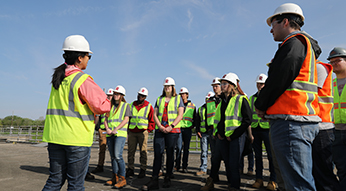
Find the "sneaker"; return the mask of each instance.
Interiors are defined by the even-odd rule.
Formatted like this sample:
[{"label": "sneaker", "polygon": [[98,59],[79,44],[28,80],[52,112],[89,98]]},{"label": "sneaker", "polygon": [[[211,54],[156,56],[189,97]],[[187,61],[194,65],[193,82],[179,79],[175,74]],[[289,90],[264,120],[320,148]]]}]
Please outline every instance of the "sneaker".
[{"label": "sneaker", "polygon": [[263,187],[263,180],[261,179],[256,179],[255,183],[251,186],[254,188],[258,188]]},{"label": "sneaker", "polygon": [[159,189],[159,186],[158,177],[152,177],[150,181],[146,184],[142,186],[142,190],[144,191],[155,190]]},{"label": "sneaker", "polygon": [[203,176],[207,174],[206,172],[202,171],[198,171],[197,173],[196,171],[196,176]]},{"label": "sneaker", "polygon": [[182,173],[188,173],[188,172],[187,168],[183,168],[182,171]]},{"label": "sneaker", "polygon": [[165,176],[163,184],[163,186],[161,187],[165,188],[169,188],[171,185],[171,181],[169,176]]},{"label": "sneaker", "polygon": [[254,174],[254,172],[252,171],[248,171],[246,175],[251,176],[255,175]]},{"label": "sneaker", "polygon": [[140,174],[139,172],[138,178],[143,178],[147,175],[145,173],[146,171],[142,169],[140,169]]},{"label": "sneaker", "polygon": [[208,177],[206,183],[206,185],[199,190],[204,191],[209,191],[214,189],[214,183],[212,178],[210,177]]},{"label": "sneaker", "polygon": [[135,170],[131,169],[128,168],[126,172],[126,177],[134,176],[134,171]]},{"label": "sneaker", "polygon": [[94,180],[95,178],[95,176],[91,175],[88,171],[85,177],[86,182],[87,181]]},{"label": "sneaker", "polygon": [[90,172],[95,174],[98,173],[105,171],[103,170],[103,166],[97,165],[97,167],[93,170]]},{"label": "sneaker", "polygon": [[162,171],[160,171],[158,175],[158,177],[163,176],[164,175]]},{"label": "sneaker", "polygon": [[277,185],[274,181],[269,181],[267,186],[266,189],[269,190],[273,191],[277,190],[278,186]]}]

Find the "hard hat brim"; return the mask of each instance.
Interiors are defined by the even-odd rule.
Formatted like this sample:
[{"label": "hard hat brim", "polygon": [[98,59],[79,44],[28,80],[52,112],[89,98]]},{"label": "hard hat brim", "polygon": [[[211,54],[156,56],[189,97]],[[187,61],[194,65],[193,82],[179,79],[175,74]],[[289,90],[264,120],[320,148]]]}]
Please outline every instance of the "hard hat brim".
[{"label": "hard hat brim", "polygon": [[300,16],[302,19],[303,22],[305,19],[306,18],[302,15],[298,14],[295,12],[286,12],[284,13],[280,13],[274,14],[268,18],[267,19],[266,21],[269,27],[271,27],[271,22],[272,18],[279,15],[288,14],[294,14]]}]

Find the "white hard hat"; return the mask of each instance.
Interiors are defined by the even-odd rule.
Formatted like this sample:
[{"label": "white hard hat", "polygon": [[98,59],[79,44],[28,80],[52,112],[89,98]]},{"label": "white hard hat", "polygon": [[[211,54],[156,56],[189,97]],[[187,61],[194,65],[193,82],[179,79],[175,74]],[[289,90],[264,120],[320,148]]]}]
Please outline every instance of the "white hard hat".
[{"label": "white hard hat", "polygon": [[90,49],[89,43],[88,42],[85,38],[84,36],[78,35],[71,35],[66,38],[63,44],[63,46],[62,50],[67,51],[68,51],[87,52],[92,54],[92,52]]},{"label": "white hard hat", "polygon": [[302,19],[303,22],[305,18],[302,10],[297,4],[291,3],[286,3],[281,5],[274,11],[274,14],[267,19],[267,23],[270,27],[271,26],[271,22],[272,18],[278,15],[287,14],[294,14],[299,15]]},{"label": "white hard hat", "polygon": [[223,80],[233,83],[233,86],[234,84],[237,88],[237,83],[239,80],[238,76],[234,73],[227,73],[229,74],[225,74],[220,80],[220,81]]},{"label": "white hard hat", "polygon": [[169,77],[168,76],[165,80],[163,85],[175,85],[175,82],[173,78]]},{"label": "white hard hat", "polygon": [[206,97],[208,100],[211,96],[212,97],[216,94],[214,92],[210,91],[206,94],[205,98]]},{"label": "white hard hat", "polygon": [[183,86],[180,90],[179,94],[185,93],[189,93],[188,89],[184,87]]},{"label": "white hard hat", "polygon": [[120,85],[118,85],[113,91],[117,93],[123,94],[125,96],[126,95],[126,91],[124,87]]},{"label": "white hard hat", "polygon": [[148,96],[148,90],[144,87],[140,88],[140,90],[138,92],[138,94],[145,95],[143,96]]},{"label": "white hard hat", "polygon": [[108,90],[106,94],[109,95],[113,95],[113,89],[112,88],[108,89]]},{"label": "white hard hat", "polygon": [[218,84],[219,86],[220,82],[219,80],[221,79],[217,77],[216,77],[213,79],[211,86],[212,85]]},{"label": "white hard hat", "polygon": [[257,76],[256,81],[256,83],[265,83],[266,79],[267,79],[267,75],[266,75],[262,73],[261,74]]}]

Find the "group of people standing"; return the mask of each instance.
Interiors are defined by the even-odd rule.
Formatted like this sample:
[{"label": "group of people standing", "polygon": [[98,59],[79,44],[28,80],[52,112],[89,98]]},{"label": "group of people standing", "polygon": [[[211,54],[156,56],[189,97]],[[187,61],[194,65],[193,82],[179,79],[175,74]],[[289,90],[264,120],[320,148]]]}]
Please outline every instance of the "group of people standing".
[{"label": "group of people standing", "polygon": [[[142,186],[142,190],[152,190],[159,189],[159,177],[163,161],[163,154],[166,149],[166,170],[162,187],[170,188],[173,171],[181,168],[181,150],[183,150],[182,165],[182,172],[187,172],[189,148],[192,132],[192,128],[196,127],[196,131],[201,143],[201,160],[200,171],[196,172],[197,176],[207,175],[208,143],[211,149],[211,170],[205,186],[200,190],[212,190],[219,179],[218,173],[222,159],[225,163],[228,186],[228,190],[240,190],[241,157],[248,151],[247,143],[253,143],[256,161],[256,181],[252,186],[257,189],[263,186],[262,142],[264,142],[269,160],[270,180],[267,186],[268,190],[346,190],[346,167],[345,163],[346,131],[346,97],[344,88],[346,81],[346,49],[337,47],[331,51],[328,58],[329,64],[318,61],[321,50],[316,40],[301,29],[305,18],[300,7],[292,3],[285,3],[277,8],[267,20],[275,41],[282,42],[269,65],[268,76],[261,74],[256,78],[257,93],[248,98],[239,86],[240,78],[234,73],[228,73],[221,77],[213,79],[211,86],[214,92],[208,92],[204,104],[198,108],[188,99],[189,91],[184,87],[176,92],[174,78],[168,77],[164,80],[162,94],[157,98],[154,108],[146,99],[149,91],[144,87],[138,91],[137,100],[129,104],[125,101],[126,91],[122,85],[107,91],[107,96],[90,76],[82,72],[87,66],[92,54],[87,40],[82,35],[73,35],[66,38],[63,45],[65,63],[56,68],[52,77],[52,87],[48,105],[43,136],[43,141],[48,142],[48,150],[50,166],[50,175],[43,190],[59,190],[67,178],[68,182],[68,190],[84,190],[84,179],[87,172],[94,129],[94,115],[96,115],[96,122],[100,121],[100,160],[94,172],[103,171],[104,153],[107,144],[111,159],[113,175],[111,179],[105,183],[119,189],[126,186],[126,176],[134,176],[134,155],[138,143],[140,148],[140,179],[145,176],[147,165],[147,144],[149,132],[154,131],[154,160],[152,177],[148,183]],[[128,142],[128,169],[122,156],[126,138]],[[334,163],[337,170],[337,176],[333,173]],[[336,73],[336,79],[332,80],[332,72]]]}]

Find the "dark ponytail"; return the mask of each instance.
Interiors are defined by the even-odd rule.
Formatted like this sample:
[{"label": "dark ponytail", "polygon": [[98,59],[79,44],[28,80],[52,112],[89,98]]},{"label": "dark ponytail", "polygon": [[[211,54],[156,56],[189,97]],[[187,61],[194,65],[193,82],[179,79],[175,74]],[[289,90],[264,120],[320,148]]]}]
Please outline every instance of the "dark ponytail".
[{"label": "dark ponytail", "polygon": [[65,70],[67,67],[67,65],[74,65],[77,60],[79,56],[83,57],[88,53],[84,52],[66,51],[65,52],[63,55],[64,60],[65,58],[65,62],[66,63],[62,64],[56,68],[54,68],[54,73],[52,76],[52,80],[51,82],[54,88],[57,89],[58,89],[61,83],[65,77]]}]

